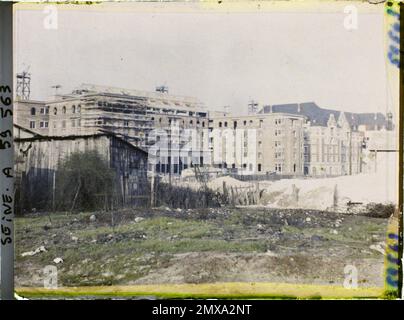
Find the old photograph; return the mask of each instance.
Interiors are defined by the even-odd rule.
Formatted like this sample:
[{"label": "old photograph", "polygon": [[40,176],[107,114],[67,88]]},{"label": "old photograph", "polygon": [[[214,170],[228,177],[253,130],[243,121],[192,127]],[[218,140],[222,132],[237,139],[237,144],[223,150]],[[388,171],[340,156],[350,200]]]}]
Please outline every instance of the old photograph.
[{"label": "old photograph", "polygon": [[398,261],[398,163],[399,157],[398,6],[394,3],[371,4],[359,1],[290,2],[286,1],[218,3],[214,2],[51,4],[17,3],[14,7],[14,90],[15,217],[15,285],[20,296],[31,298],[103,296],[209,298],[305,298],[396,297],[399,288]]}]

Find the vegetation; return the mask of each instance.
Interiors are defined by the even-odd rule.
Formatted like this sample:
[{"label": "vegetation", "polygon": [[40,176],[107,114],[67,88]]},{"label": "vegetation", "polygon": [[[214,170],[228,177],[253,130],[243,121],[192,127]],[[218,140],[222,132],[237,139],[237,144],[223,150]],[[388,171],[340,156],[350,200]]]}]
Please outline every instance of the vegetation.
[{"label": "vegetation", "polygon": [[[64,262],[56,265],[58,269],[58,282],[60,286],[115,286],[135,284],[177,282],[198,284],[225,281],[235,281],[260,282],[271,281],[279,283],[293,281],[297,277],[306,283],[342,284],[344,275],[343,270],[348,261],[361,269],[360,286],[375,287],[383,285],[383,275],[371,270],[383,267],[383,255],[368,248],[372,244],[377,243],[385,237],[386,221],[362,216],[347,215],[339,227],[335,227],[336,220],[345,216],[332,213],[302,210],[279,210],[259,208],[213,208],[201,209],[136,208],[115,210],[115,225],[111,225],[111,213],[102,211],[82,212],[71,214],[67,212],[53,213],[50,225],[47,215],[38,213],[16,219],[16,273],[18,286],[42,286],[43,268],[59,256]],[[22,254],[32,251],[42,246],[47,250],[31,256]]]},{"label": "vegetation", "polygon": [[372,203],[368,203],[366,207],[366,211],[365,211],[364,215],[371,217],[378,218],[388,218],[394,214],[395,209],[395,205],[393,204]]},{"label": "vegetation", "polygon": [[56,178],[57,183],[56,194],[56,208],[59,210],[87,210],[105,207],[109,203],[114,194],[114,173],[107,162],[103,159],[101,155],[95,151],[89,151],[87,152],[79,152],[73,153],[59,164],[59,168]]},{"label": "vegetation", "polygon": [[168,185],[170,184],[160,183],[157,189],[157,206],[167,206],[175,208],[200,208],[217,207],[221,205],[218,199],[218,195],[214,192],[208,189],[193,190],[189,188]]}]

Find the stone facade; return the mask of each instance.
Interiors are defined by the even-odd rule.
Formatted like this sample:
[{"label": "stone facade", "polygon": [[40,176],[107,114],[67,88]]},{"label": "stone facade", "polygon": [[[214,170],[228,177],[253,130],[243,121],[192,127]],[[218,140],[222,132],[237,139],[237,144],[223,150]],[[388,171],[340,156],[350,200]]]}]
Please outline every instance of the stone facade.
[{"label": "stone facade", "polygon": [[305,159],[304,166],[304,171],[305,175],[318,176],[329,176],[348,175],[360,173],[362,169],[362,148],[364,136],[362,132],[352,130],[343,113],[341,113],[337,122],[333,114],[330,115],[326,126],[313,126],[309,121],[305,127],[305,132],[304,155]]},{"label": "stone facade", "polygon": [[236,169],[237,173],[248,174],[262,174],[275,173],[285,175],[303,175],[303,151],[304,117],[285,114],[264,114],[266,115],[232,116],[226,116],[211,118],[211,124],[212,132],[211,143],[213,147],[213,162],[215,166],[227,168]]}]

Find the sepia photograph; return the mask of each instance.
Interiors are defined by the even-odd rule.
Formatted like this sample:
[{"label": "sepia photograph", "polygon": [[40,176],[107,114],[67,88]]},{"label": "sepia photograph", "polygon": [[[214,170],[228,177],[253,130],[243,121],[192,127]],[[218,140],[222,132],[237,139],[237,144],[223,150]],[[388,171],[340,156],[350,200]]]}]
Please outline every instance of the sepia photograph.
[{"label": "sepia photograph", "polygon": [[[393,299],[401,297],[401,253],[399,249],[400,208],[399,167],[400,134],[399,81],[399,5],[395,2],[371,3],[364,1],[269,1],[195,2],[14,3],[13,8],[13,86],[14,286],[19,299],[156,299],[179,298],[204,299]],[[8,138],[2,126],[1,137]],[[1,150],[8,147],[1,139]]]}]

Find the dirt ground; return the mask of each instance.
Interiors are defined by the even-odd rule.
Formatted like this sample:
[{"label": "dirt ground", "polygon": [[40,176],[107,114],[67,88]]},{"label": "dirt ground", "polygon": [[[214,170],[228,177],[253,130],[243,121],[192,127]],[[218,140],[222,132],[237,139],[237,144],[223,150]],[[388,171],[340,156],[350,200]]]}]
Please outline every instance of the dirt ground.
[{"label": "dirt ground", "polygon": [[353,265],[358,269],[359,287],[383,286],[383,248],[387,223],[387,219],[313,210],[287,209],[275,209],[256,207],[193,209],[186,210],[167,208],[122,210],[117,212],[105,212],[61,213],[54,214],[38,213],[16,219],[16,286],[43,286],[45,277],[44,268],[49,265],[57,266],[57,280],[59,286],[153,284],[166,283],[259,282],[323,284],[342,285],[345,277],[344,268],[348,265]]}]

